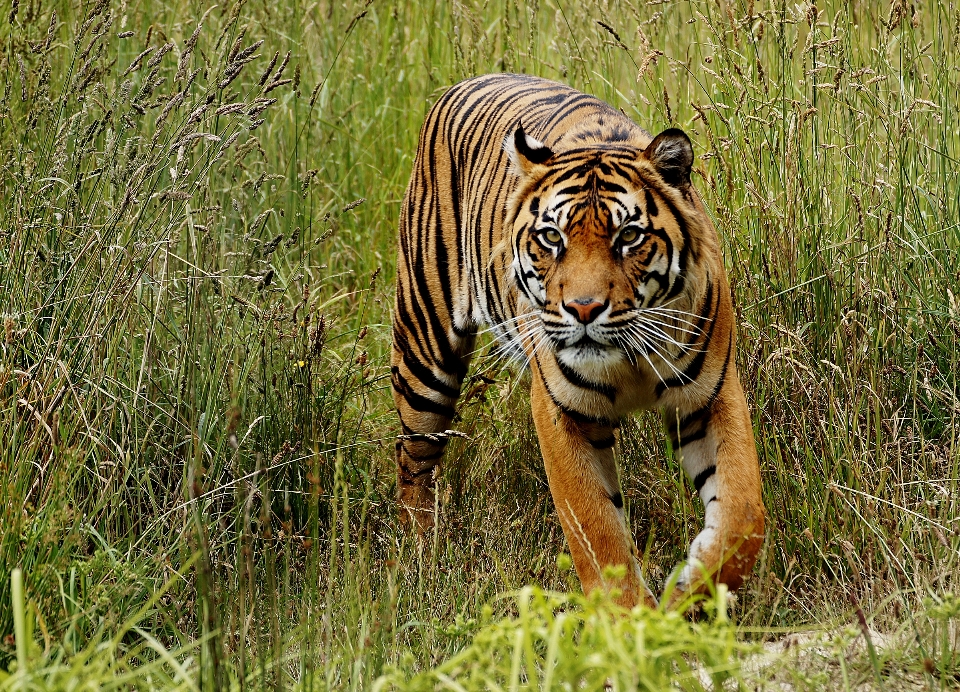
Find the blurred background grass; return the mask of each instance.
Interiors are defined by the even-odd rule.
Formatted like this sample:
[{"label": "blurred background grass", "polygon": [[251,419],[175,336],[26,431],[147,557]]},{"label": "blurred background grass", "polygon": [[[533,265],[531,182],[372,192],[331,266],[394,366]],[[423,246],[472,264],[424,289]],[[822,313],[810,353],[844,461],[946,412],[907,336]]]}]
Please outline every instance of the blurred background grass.
[{"label": "blurred background grass", "polygon": [[[396,218],[424,115],[443,89],[468,75],[501,70],[537,73],[607,99],[651,132],[682,126],[696,143],[695,180],[721,234],[740,324],[739,362],[760,448],[770,533],[755,575],[731,606],[743,638],[770,641],[784,631],[862,623],[896,638],[885,650],[843,648],[789,667],[794,685],[956,684],[958,558],[960,265],[959,129],[960,9],[955,2],[579,2],[258,2],[201,6],[183,1],[31,2],[5,6],[2,24],[0,307],[4,324],[0,384],[0,658],[16,659],[11,569],[24,571],[26,620],[36,624],[35,670],[73,669],[95,650],[117,667],[88,675],[132,675],[127,684],[165,686],[139,665],[154,660],[173,686],[199,684],[366,689],[389,666],[426,671],[472,641],[485,603],[507,615],[517,606],[497,595],[529,583],[563,590],[578,587],[554,562],[564,547],[532,431],[523,372],[504,370],[482,353],[465,388],[457,427],[472,439],[452,442],[441,482],[442,520],[428,555],[418,553],[395,526],[392,410],[387,369]],[[640,415],[622,429],[620,456],[626,505],[650,583],[659,587],[698,529],[701,512],[677,464],[668,457],[656,416]],[[179,676],[157,651],[184,667]]]}]

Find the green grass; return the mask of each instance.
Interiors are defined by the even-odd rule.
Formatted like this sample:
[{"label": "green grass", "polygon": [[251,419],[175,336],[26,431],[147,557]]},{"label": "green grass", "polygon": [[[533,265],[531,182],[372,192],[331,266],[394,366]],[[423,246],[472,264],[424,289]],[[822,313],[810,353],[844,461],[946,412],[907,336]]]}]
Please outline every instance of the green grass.
[{"label": "green grass", "polygon": [[[552,661],[562,661],[552,682],[631,689],[645,677],[693,690],[709,679],[683,671],[722,670],[747,688],[944,689],[957,685],[960,554],[960,384],[960,8],[947,0],[914,4],[826,1],[816,7],[774,1],[447,3],[243,1],[206,8],[178,0],[24,3],[3,9],[0,110],[0,320],[0,667],[12,671],[0,688],[124,687],[367,689],[483,688],[483,670],[504,687],[541,685]],[[607,604],[551,594],[579,588],[556,562],[564,547],[532,431],[524,376],[480,355],[455,425],[471,438],[451,443],[441,484],[441,523],[423,552],[397,528],[388,363],[396,218],[424,115],[444,88],[464,77],[498,69],[536,73],[597,94],[653,132],[675,125],[690,133],[698,156],[694,177],[722,237],[740,324],[739,362],[761,456],[770,531],[754,577],[729,603],[730,617],[694,623],[658,613],[618,614]],[[626,505],[649,582],[659,588],[697,530],[699,508],[652,415],[640,415],[621,430],[620,459]],[[625,650],[639,629],[651,634],[643,656]]]}]

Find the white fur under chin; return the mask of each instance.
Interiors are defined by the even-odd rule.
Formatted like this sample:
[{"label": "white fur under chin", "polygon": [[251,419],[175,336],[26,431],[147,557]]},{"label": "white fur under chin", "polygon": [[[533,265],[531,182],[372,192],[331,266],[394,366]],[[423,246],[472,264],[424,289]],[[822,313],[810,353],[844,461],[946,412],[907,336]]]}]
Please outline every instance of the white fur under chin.
[{"label": "white fur under chin", "polygon": [[588,349],[573,347],[568,347],[560,350],[556,354],[559,361],[569,368],[573,369],[587,379],[595,381],[605,381],[614,369],[626,362],[626,356],[621,350],[612,348],[592,348]]}]

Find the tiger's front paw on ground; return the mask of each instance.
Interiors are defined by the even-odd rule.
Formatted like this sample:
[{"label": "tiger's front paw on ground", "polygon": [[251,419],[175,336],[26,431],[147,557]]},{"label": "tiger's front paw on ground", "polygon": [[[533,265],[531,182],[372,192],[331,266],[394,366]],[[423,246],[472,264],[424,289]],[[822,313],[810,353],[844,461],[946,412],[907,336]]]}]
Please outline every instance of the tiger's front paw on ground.
[{"label": "tiger's front paw on ground", "polygon": [[723,534],[708,526],[695,538],[690,547],[687,560],[677,565],[667,581],[661,601],[666,609],[686,610],[696,602],[698,596],[710,596],[721,584],[730,592],[737,590],[751,572],[763,540],[763,534],[755,531],[734,535]]},{"label": "tiger's front paw on ground", "polygon": [[702,578],[702,565],[697,561],[688,560],[678,564],[672,571],[666,583],[660,599],[662,607],[666,610],[676,610],[685,611],[694,605],[694,598],[705,591],[707,582]]}]

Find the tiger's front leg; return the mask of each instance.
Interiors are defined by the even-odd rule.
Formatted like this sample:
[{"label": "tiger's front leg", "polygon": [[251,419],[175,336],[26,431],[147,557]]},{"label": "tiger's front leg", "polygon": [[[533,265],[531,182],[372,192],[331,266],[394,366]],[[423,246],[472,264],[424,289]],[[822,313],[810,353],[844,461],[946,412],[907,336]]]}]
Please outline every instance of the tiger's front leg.
[{"label": "tiger's front leg", "polygon": [[[619,602],[629,608],[640,602],[656,607],[656,600],[642,579],[634,545],[626,526],[613,449],[615,440],[612,426],[608,423],[588,421],[565,413],[555,404],[545,386],[541,374],[534,364],[532,376],[531,404],[550,489],[584,593],[589,593],[595,589],[620,590]],[[627,569],[623,579],[612,582],[605,578],[604,568],[621,565]]]},{"label": "tiger's front leg", "polygon": [[675,605],[691,594],[704,591],[708,581],[726,584],[731,591],[739,587],[752,569],[763,542],[764,519],[759,468],[751,422],[744,395],[730,354],[729,370],[712,402],[698,409],[665,411],[664,416],[671,442],[705,507],[704,528],[691,543],[687,562],[680,567],[675,587],[668,599],[668,606]]}]

